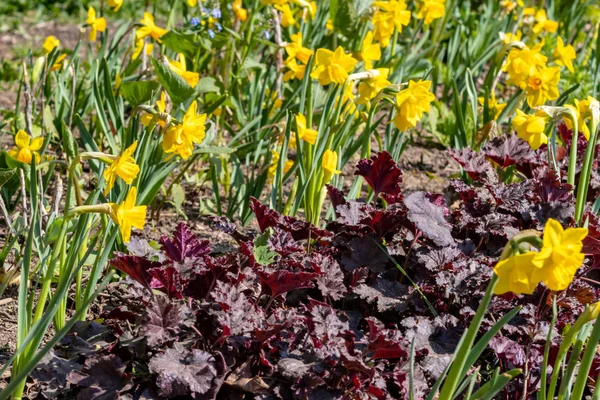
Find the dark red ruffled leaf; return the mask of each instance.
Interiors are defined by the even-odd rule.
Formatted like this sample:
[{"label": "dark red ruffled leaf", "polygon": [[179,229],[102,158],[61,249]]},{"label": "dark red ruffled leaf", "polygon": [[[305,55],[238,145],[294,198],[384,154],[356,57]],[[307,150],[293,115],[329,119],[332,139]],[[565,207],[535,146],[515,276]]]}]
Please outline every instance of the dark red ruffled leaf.
[{"label": "dark red ruffled leaf", "polygon": [[375,193],[375,196],[384,193],[388,195],[397,195],[401,192],[402,173],[394,161],[391,155],[387,152],[383,151],[372,156],[369,160],[363,159],[358,163],[355,175],[363,176]]},{"label": "dark red ruffled leaf", "polygon": [[171,260],[179,263],[190,257],[201,257],[210,253],[209,242],[206,240],[200,241],[187,227],[184,223],[180,223],[177,227],[172,237],[173,238],[161,237],[160,241],[163,250]]},{"label": "dark red ruffled leaf", "polygon": [[137,282],[149,290],[151,290],[150,277],[147,272],[151,269],[163,267],[163,263],[149,260],[149,259],[136,256],[125,255],[121,253],[117,253],[117,256],[111,260],[110,265],[120,271],[128,275]]}]

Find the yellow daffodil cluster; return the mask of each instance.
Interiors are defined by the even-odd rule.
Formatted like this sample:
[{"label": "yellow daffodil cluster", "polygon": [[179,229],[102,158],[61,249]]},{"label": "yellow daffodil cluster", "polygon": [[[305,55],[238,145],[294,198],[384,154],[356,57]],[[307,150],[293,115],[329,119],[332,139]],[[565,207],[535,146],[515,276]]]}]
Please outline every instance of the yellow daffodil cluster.
[{"label": "yellow daffodil cluster", "polygon": [[407,26],[410,21],[411,13],[407,8],[405,0],[390,0],[388,1],[376,1],[372,4],[377,9],[374,14],[371,21],[375,27],[374,32],[374,38],[384,48],[388,46],[395,31],[402,32],[403,26]]},{"label": "yellow daffodil cluster", "polygon": [[310,57],[313,55],[314,51],[302,46],[303,38],[302,33],[299,32],[291,35],[292,41],[286,45],[285,50],[288,56],[285,62],[285,64],[288,70],[284,75],[284,81],[288,81],[294,79],[302,80],[306,70],[306,63],[308,63]]},{"label": "yellow daffodil cluster", "polygon": [[520,294],[531,294],[539,283],[543,282],[549,289],[556,291],[565,290],[570,284],[584,260],[584,255],[582,251],[583,246],[582,242],[589,232],[586,228],[569,228],[565,230],[557,220],[549,219],[544,227],[543,245],[539,252],[528,252],[514,255],[497,263],[494,271],[498,278],[498,282],[494,290],[494,294],[503,294],[509,292]]},{"label": "yellow daffodil cluster", "polygon": [[396,127],[401,131],[405,131],[416,126],[421,119],[424,112],[429,112],[431,102],[435,100],[434,94],[430,92],[431,86],[431,81],[425,81],[419,80],[417,82],[410,80],[407,88],[396,94],[396,115],[393,121]]},{"label": "yellow daffodil cluster", "polygon": [[552,20],[547,17],[546,11],[542,8],[536,10],[536,9],[532,7],[528,7],[523,10],[524,23],[531,24],[532,28],[531,29],[534,34],[538,35],[543,32],[553,33],[557,31],[558,27],[558,22]]},{"label": "yellow daffodil cluster", "polygon": [[521,88],[526,94],[527,98],[527,102],[531,108],[543,105],[548,100],[553,100],[559,97],[558,85],[560,78],[560,67],[549,67],[546,65],[548,58],[540,53],[544,43],[542,42],[531,48],[526,47],[522,49],[514,48],[509,52],[503,71],[508,72],[509,76],[509,82]]}]

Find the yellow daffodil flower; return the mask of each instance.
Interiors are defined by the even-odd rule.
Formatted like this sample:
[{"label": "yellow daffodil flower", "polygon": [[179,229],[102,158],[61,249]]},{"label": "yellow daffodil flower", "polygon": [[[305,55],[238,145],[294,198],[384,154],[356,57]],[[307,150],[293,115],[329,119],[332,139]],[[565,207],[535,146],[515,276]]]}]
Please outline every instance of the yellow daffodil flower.
[{"label": "yellow daffodil flower", "polygon": [[298,131],[298,137],[302,140],[313,145],[315,145],[318,134],[317,130],[312,129],[307,127],[307,123],[306,118],[303,114],[297,114],[296,117],[296,123]]},{"label": "yellow daffodil flower", "polygon": [[55,60],[54,64],[51,66],[50,71],[57,71],[61,69],[63,65],[63,61],[64,61],[67,55],[65,54],[60,54]]},{"label": "yellow daffodil flower", "polygon": [[198,83],[200,78],[199,73],[190,71],[187,70],[186,65],[185,56],[182,54],[178,54],[178,61],[169,60],[170,69],[183,78],[187,83],[189,85],[194,89]]},{"label": "yellow daffodil flower", "polygon": [[332,19],[328,19],[326,23],[326,29],[331,32],[334,30],[333,20]]},{"label": "yellow daffodil flower", "polygon": [[311,77],[318,80],[320,84],[324,86],[331,83],[340,84],[344,83],[347,78],[349,73],[353,70],[357,62],[358,61],[351,56],[346,54],[343,48],[340,45],[335,52],[322,48],[317,50],[316,57],[316,69],[311,73]]},{"label": "yellow daffodil flower", "polygon": [[116,157],[112,163],[106,169],[103,174],[104,178],[106,181],[106,187],[104,191],[105,196],[109,193],[114,186],[117,177],[119,177],[128,184],[130,185],[137,176],[141,168],[136,163],[133,156],[138,144],[137,139],[133,144],[126,149],[121,155]]},{"label": "yellow daffodil flower", "polygon": [[205,126],[207,114],[197,114],[197,103],[195,100],[188,109],[181,124],[170,126],[165,133],[162,144],[163,150],[167,153],[175,153],[179,155],[184,159],[189,158],[193,152],[194,144],[199,144],[204,140],[205,134]]},{"label": "yellow daffodil flower", "polygon": [[43,45],[43,54],[49,54],[53,50],[60,45],[60,40],[56,38],[57,37],[51,35],[46,38]]},{"label": "yellow daffodil flower", "polygon": [[376,70],[379,71],[378,75],[372,78],[366,79],[360,82],[358,89],[359,96],[357,100],[357,104],[367,104],[382,90],[387,87],[391,84],[388,80],[389,73],[389,69],[385,68],[380,69]]},{"label": "yellow daffodil flower", "polygon": [[442,18],[445,13],[445,0],[424,0],[417,14],[417,19],[424,19],[424,24],[427,25],[431,24],[435,19]]},{"label": "yellow daffodil flower", "polygon": [[[574,99],[574,105],[565,105],[565,107],[570,108],[574,112],[577,117],[578,121],[578,130],[584,135],[587,140],[589,140],[590,132],[589,128],[586,123],[588,119],[592,117],[592,114],[590,108],[590,104],[597,101],[594,97],[589,96],[585,99],[581,100]],[[567,117],[564,121],[566,126],[570,129],[573,129],[572,121]]]},{"label": "yellow daffodil flower", "polygon": [[536,35],[544,31],[551,33],[557,32],[558,26],[558,22],[548,19],[545,9],[539,9],[535,15],[536,24],[532,30]]},{"label": "yellow daffodil flower", "polygon": [[289,4],[285,4],[281,5],[275,5],[275,8],[281,12],[281,26],[285,28],[296,25],[297,21],[295,19],[292,11],[290,8]]},{"label": "yellow daffodil flower", "polygon": [[512,32],[503,33],[505,32],[500,32],[499,34],[500,38],[506,46],[516,42],[520,42],[522,38],[522,34],[521,30],[517,30],[514,35]]},{"label": "yellow daffodil flower", "polygon": [[154,17],[149,13],[145,11],[144,18],[139,22],[143,25],[136,30],[136,36],[137,40],[150,36],[156,40],[157,42],[161,43],[160,39],[168,30],[159,27],[155,24]]},{"label": "yellow daffodil flower", "polygon": [[[490,99],[488,99],[488,107],[490,111],[494,116],[495,117],[492,118],[497,119],[505,108],[506,104],[498,102],[494,94],[492,94]],[[478,97],[478,102],[480,106],[484,107],[485,103],[485,98],[483,97]]]},{"label": "yellow daffodil flower", "polygon": [[293,79],[303,80],[306,70],[306,65],[302,65],[297,63],[295,59],[292,59],[285,62],[285,64],[288,69],[283,76],[283,80],[287,82]]},{"label": "yellow daffodil flower", "polygon": [[510,292],[517,294],[532,294],[539,282],[533,279],[534,270],[537,269],[532,260],[538,254],[532,251],[527,253],[514,255],[497,263],[494,269],[494,271],[498,278],[498,281],[494,289],[494,294],[498,295]]},{"label": "yellow daffodil flower", "polygon": [[285,50],[288,56],[286,63],[292,60],[296,59],[305,64],[307,63],[311,55],[315,52],[309,48],[303,47],[302,43],[303,39],[301,31],[297,33],[291,35],[292,42],[288,43]]},{"label": "yellow daffodil flower", "polygon": [[246,21],[248,14],[247,10],[242,7],[242,0],[234,0],[233,4],[232,5],[232,9],[236,18],[237,19],[241,21]]},{"label": "yellow daffodil flower", "polygon": [[531,108],[543,105],[548,100],[553,100],[559,97],[558,85],[560,78],[560,67],[549,67],[547,68],[541,68],[533,69],[525,84],[523,84],[521,88],[527,93],[527,103]]},{"label": "yellow daffodil flower", "polygon": [[33,157],[35,157],[36,163],[40,163],[40,156],[38,152],[41,148],[43,144],[43,137],[31,138],[24,130],[19,130],[14,138],[15,146],[14,148],[10,150],[8,154],[14,159],[26,164],[30,164]]},{"label": "yellow daffodil flower", "polygon": [[90,26],[90,31],[88,37],[91,42],[95,42],[97,38],[97,33],[106,31],[106,21],[104,17],[97,18],[95,9],[91,6],[88,10],[88,17],[85,22]]},{"label": "yellow daffodil flower", "polygon": [[532,149],[537,150],[543,144],[548,144],[548,136],[544,133],[547,121],[547,115],[542,111],[538,111],[533,115],[528,115],[517,108],[517,115],[512,122],[513,126],[517,133],[518,137],[528,142]]},{"label": "yellow daffodil flower", "polygon": [[122,5],[124,0],[107,0],[107,3],[110,8],[112,8],[113,12],[115,12],[119,10]]},{"label": "yellow daffodil flower", "polygon": [[405,131],[416,126],[417,122],[421,120],[423,113],[429,111],[431,102],[436,99],[434,94],[430,92],[431,85],[431,81],[423,81],[421,80],[417,82],[410,80],[408,88],[401,91],[396,95],[396,104],[397,112],[393,121],[396,127],[401,131]]},{"label": "yellow daffodil flower", "polygon": [[197,1],[199,0],[187,0],[187,2],[188,6],[193,7],[195,7],[197,5]]},{"label": "yellow daffodil flower", "polygon": [[582,251],[583,245],[582,241],[588,235],[588,228],[569,228],[564,230],[560,223],[553,219],[548,219],[544,229],[543,242],[543,246],[533,259],[533,263],[538,267],[534,270],[533,279],[538,281],[543,281],[549,289],[556,291],[565,290],[570,284],[573,279],[576,272],[581,266],[585,257]]},{"label": "yellow daffodil flower", "polygon": [[124,202],[120,204],[110,203],[109,204],[112,209],[113,213],[111,217],[115,223],[119,226],[123,242],[128,243],[130,240],[131,232],[132,228],[143,229],[145,223],[147,206],[136,206],[137,196],[137,187],[131,187]]},{"label": "yellow daffodil flower", "polygon": [[572,61],[576,58],[576,53],[574,47],[570,45],[565,46],[563,41],[560,35],[557,39],[557,44],[554,50],[553,54],[555,58],[557,65],[564,66],[571,72],[574,72],[574,69]]},{"label": "yellow daffodil flower", "polygon": [[337,152],[328,149],[324,153],[322,157],[322,163],[321,165],[324,173],[323,182],[325,184],[329,183],[333,175],[338,175],[342,172],[337,169],[338,160],[338,156]]},{"label": "yellow daffodil flower", "polygon": [[[268,179],[269,183],[272,183],[275,176],[277,172],[278,165],[280,158],[280,156],[278,152],[271,150],[272,158],[271,163],[268,170]],[[292,160],[287,160],[284,164],[283,173],[285,174],[290,170],[294,163]]]},{"label": "yellow daffodil flower", "polygon": [[360,53],[365,66],[365,70],[369,70],[373,69],[373,61],[377,61],[381,59],[381,49],[378,43],[373,43],[373,32],[369,31],[362,42],[361,51]]}]

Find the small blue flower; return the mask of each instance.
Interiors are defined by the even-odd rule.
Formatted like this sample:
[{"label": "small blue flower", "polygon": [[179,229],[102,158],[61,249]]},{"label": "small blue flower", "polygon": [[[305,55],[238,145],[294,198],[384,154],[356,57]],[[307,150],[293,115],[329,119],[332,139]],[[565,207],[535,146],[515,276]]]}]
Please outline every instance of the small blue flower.
[{"label": "small blue flower", "polygon": [[217,23],[215,23],[215,26],[219,32],[222,31],[222,27],[221,24]]},{"label": "small blue flower", "polygon": [[212,30],[210,29],[209,28],[208,33],[212,40],[213,38],[214,40],[215,34],[216,33]]},{"label": "small blue flower", "polygon": [[211,15],[215,18],[220,19],[222,15],[220,9],[215,8],[214,10],[213,8]]},{"label": "small blue flower", "polygon": [[190,20],[190,24],[193,26],[197,26],[200,22],[200,20],[198,18],[194,17]]},{"label": "small blue flower", "polygon": [[267,30],[265,30],[264,33],[265,38],[268,40],[270,40],[271,35],[269,31]]}]

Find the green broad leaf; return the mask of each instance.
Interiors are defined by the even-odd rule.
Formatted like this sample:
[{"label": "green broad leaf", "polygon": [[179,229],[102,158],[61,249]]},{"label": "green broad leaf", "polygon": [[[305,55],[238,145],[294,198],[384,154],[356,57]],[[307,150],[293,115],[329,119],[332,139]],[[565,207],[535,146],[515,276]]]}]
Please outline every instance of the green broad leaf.
[{"label": "green broad leaf", "polygon": [[193,34],[185,34],[180,32],[174,31],[170,31],[161,37],[162,44],[171,50],[177,53],[182,53],[190,58],[194,56],[198,51],[200,44],[197,35]]},{"label": "green broad leaf", "polygon": [[172,188],[171,189],[171,197],[177,213],[180,214],[185,215],[182,208],[185,201],[185,191],[183,188],[180,184],[173,184]]},{"label": "green broad leaf", "polygon": [[16,171],[17,170],[13,169],[0,168],[0,187],[4,186],[14,175]]},{"label": "green broad leaf", "polygon": [[265,70],[265,65],[261,63],[256,59],[254,58],[249,57],[247,58],[246,58],[242,65],[241,69],[243,70],[256,69]]},{"label": "green broad leaf", "polygon": [[197,93],[218,93],[220,92],[220,88],[216,85],[216,80],[212,77],[204,77],[200,79],[196,88]]},{"label": "green broad leaf", "polygon": [[268,231],[260,235],[255,239],[254,244],[254,254],[256,262],[262,265],[268,265],[274,262],[277,254],[269,249],[268,244],[268,240],[270,235]]},{"label": "green broad leaf", "polygon": [[357,32],[356,27],[358,20],[358,13],[354,4],[352,1],[342,1],[338,3],[336,13],[332,19],[335,27],[341,31],[345,35],[349,37]]},{"label": "green broad leaf", "polygon": [[185,80],[174,72],[167,66],[155,59],[151,59],[159,80],[161,84],[167,92],[174,103],[182,103],[184,102],[194,95],[195,91],[191,86],[189,86]]},{"label": "green broad leaf", "polygon": [[121,85],[121,92],[127,101],[134,107],[150,100],[153,94],[159,87],[159,83],[155,81],[138,81],[136,82],[126,82]]}]

